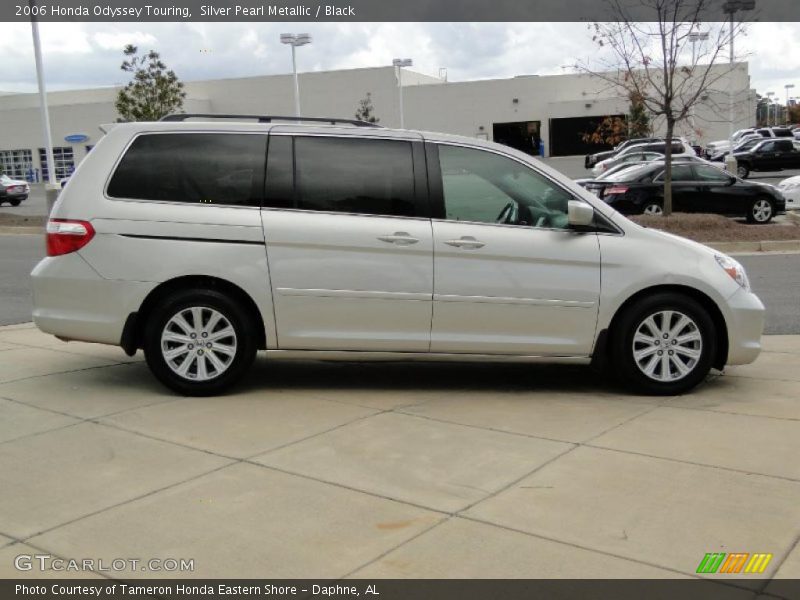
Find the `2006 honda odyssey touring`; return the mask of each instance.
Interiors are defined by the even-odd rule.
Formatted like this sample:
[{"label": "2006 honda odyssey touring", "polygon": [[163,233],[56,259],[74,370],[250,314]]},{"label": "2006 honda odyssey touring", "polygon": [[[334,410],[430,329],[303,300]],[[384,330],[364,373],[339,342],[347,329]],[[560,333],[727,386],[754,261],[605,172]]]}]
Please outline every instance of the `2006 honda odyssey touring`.
[{"label": "2006 honda odyssey touring", "polygon": [[552,169],[514,149],[480,140],[435,133],[385,129],[336,119],[298,122],[276,117],[211,119],[208,115],[179,115],[162,121],[114,125],[80,165],[53,208],[47,227],[47,255],[33,270],[34,320],[39,328],[60,338],[118,345],[131,355],[141,348],[154,375],[173,390],[190,395],[217,394],[244,376],[258,350],[285,357],[343,360],[409,359],[593,361],[612,370],[637,390],[654,394],[678,394],[693,388],[713,368],[752,362],[759,353],[765,308],[751,291],[744,269],[731,258],[702,245],[636,225]]}]

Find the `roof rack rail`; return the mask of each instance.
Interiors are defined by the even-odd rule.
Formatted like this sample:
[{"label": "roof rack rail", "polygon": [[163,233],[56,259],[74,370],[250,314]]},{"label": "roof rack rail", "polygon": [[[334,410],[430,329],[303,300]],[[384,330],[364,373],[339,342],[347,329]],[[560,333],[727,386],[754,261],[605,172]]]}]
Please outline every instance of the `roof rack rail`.
[{"label": "roof rack rail", "polygon": [[254,115],[232,114],[190,113],[184,113],[180,114],[172,114],[162,117],[160,121],[181,122],[192,118],[213,119],[252,119],[256,120],[260,123],[271,123],[274,121],[284,121],[328,123],[332,125],[339,124],[348,124],[360,127],[382,127],[381,125],[355,119],[332,118],[322,117],[283,116],[275,115]]}]

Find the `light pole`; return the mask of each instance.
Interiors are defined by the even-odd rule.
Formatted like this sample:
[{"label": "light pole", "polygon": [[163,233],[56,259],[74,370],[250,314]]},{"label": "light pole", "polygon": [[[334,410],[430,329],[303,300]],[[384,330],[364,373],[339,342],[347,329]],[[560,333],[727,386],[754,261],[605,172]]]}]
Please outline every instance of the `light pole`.
[{"label": "light pole", "polygon": [[729,76],[729,137],[733,138],[734,128],[734,105],[733,76],[732,69],[734,62],[734,16],[737,11],[745,11],[754,10],[755,6],[755,0],[726,0],[723,6],[723,10],[725,14],[729,15],[730,32],[729,49],[729,63],[731,67],[731,72]]},{"label": "light pole", "polygon": [[306,33],[296,34],[288,33],[280,34],[280,39],[281,43],[290,45],[292,50],[292,61],[294,84],[295,116],[300,117],[300,111],[299,86],[296,62],[296,47],[308,44],[312,42],[312,38],[310,34]]},{"label": "light pole", "polygon": [[767,127],[771,126],[772,101],[772,97],[776,94],[773,92],[767,92],[766,95],[768,99],[767,104],[767,124],[766,122]]},{"label": "light pole", "polygon": [[688,34],[688,38],[692,45],[692,67],[694,67],[696,59],[696,51],[695,49],[696,43],[705,41],[709,39],[709,32],[701,32],[691,32]]},{"label": "light pole", "polygon": [[46,87],[44,79],[43,64],[41,51],[38,24],[33,10],[36,5],[35,0],[29,0],[29,5],[31,9],[31,24],[35,62],[38,86],[40,102],[40,111],[44,136],[45,138],[46,157],[48,168],[48,182],[51,186],[56,184],[54,158],[48,106],[47,104]]},{"label": "light pole", "polygon": [[403,100],[402,77],[402,67],[409,67],[413,65],[412,59],[408,58],[403,59],[395,58],[392,63],[395,68],[396,66],[398,83],[399,103],[400,127],[402,130],[404,127],[404,113]]},{"label": "light pole", "polygon": [[[692,61],[691,65],[692,71],[694,70],[696,61],[696,43],[708,40],[709,36],[709,32],[695,32],[693,31],[688,34],[688,38],[692,45]],[[689,117],[692,134],[693,140],[695,136],[695,109],[694,104],[692,104]]]},{"label": "light pole", "polygon": [[787,84],[783,87],[785,88],[786,96],[786,122],[785,124],[789,125],[789,90],[795,87],[795,85],[793,84]]}]

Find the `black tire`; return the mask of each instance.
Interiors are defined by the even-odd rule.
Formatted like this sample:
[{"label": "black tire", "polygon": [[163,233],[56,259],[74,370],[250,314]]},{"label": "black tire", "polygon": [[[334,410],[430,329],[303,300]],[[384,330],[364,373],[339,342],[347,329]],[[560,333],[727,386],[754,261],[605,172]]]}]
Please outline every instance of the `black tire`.
[{"label": "black tire", "polygon": [[[214,290],[193,289],[174,293],[158,304],[150,314],[144,326],[143,346],[147,364],[157,379],[172,390],[187,396],[207,396],[220,394],[241,379],[252,364],[256,353],[256,336],[252,333],[260,326],[241,305],[224,294]],[[233,340],[234,353],[232,359],[219,374],[200,381],[194,380],[191,370],[184,376],[178,374],[168,363],[162,352],[162,335],[171,319],[181,312],[193,308],[205,309],[203,314],[208,316],[214,310],[225,318],[233,329],[236,336],[223,339],[230,347]],[[191,356],[195,361],[195,377],[199,377],[198,366],[200,359],[193,355],[210,351],[198,347],[204,344],[192,344],[195,348],[182,360],[189,360]],[[202,364],[214,366],[206,354]]]},{"label": "black tire", "polygon": [[[713,320],[705,309],[693,299],[678,293],[662,292],[638,300],[616,319],[611,335],[610,346],[612,366],[623,383],[638,392],[650,395],[677,395],[689,391],[705,379],[708,374],[717,351],[716,331]],[[672,311],[688,318],[692,323],[665,340],[662,335],[651,336],[663,348],[662,353],[673,352],[673,355],[658,354],[657,346],[653,345],[656,350],[643,360],[655,360],[657,372],[653,372],[652,376],[647,375],[634,356],[634,351],[648,350],[648,344],[634,343],[634,336],[650,317],[655,316],[654,323],[663,327],[663,321],[657,317],[665,311]],[[685,349],[697,352],[697,359],[689,359],[679,354],[683,345],[676,345],[681,332],[699,335],[699,342],[688,342],[695,347]],[[678,378],[679,370],[674,363],[679,360],[689,371]],[[674,328],[680,320],[679,315],[673,315],[670,323]],[[666,360],[667,374],[663,373]]]},{"label": "black tire", "polygon": [[10,200],[9,203],[11,206],[16,207],[20,205],[21,204],[21,200],[17,199],[13,199],[15,200]]},{"label": "black tire", "polygon": [[775,207],[774,203],[771,199],[764,197],[759,197],[751,203],[746,215],[746,219],[748,223],[763,224],[769,223],[773,218],[775,211]]},{"label": "black tire", "polygon": [[737,165],[737,176],[742,179],[747,179],[749,175],[750,171],[749,165],[746,163],[741,163]]}]

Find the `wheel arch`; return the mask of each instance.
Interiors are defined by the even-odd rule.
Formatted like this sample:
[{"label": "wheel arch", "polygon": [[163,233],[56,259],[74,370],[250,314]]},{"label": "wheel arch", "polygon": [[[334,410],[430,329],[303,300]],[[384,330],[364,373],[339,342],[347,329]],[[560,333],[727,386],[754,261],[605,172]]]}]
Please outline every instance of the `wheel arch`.
[{"label": "wheel arch", "polygon": [[709,314],[714,324],[717,344],[717,351],[712,363],[713,368],[722,369],[726,363],[729,349],[728,328],[722,312],[714,300],[702,291],[689,286],[674,284],[667,284],[648,287],[640,290],[630,296],[617,308],[607,328],[599,333],[597,343],[593,355],[593,364],[605,364],[608,346],[616,331],[617,325],[622,314],[631,306],[643,298],[654,294],[668,292],[681,294],[691,298],[700,304]]},{"label": "wheel arch", "polygon": [[216,290],[229,296],[241,304],[259,326],[256,333],[257,337],[256,344],[257,349],[266,349],[266,340],[265,321],[257,305],[251,296],[236,284],[221,278],[204,275],[189,275],[171,279],[160,284],[149,293],[142,303],[138,311],[129,315],[122,334],[121,346],[130,355],[134,354],[136,350],[143,347],[143,338],[144,328],[149,316],[160,301],[174,292],[191,288],[210,289]]}]

